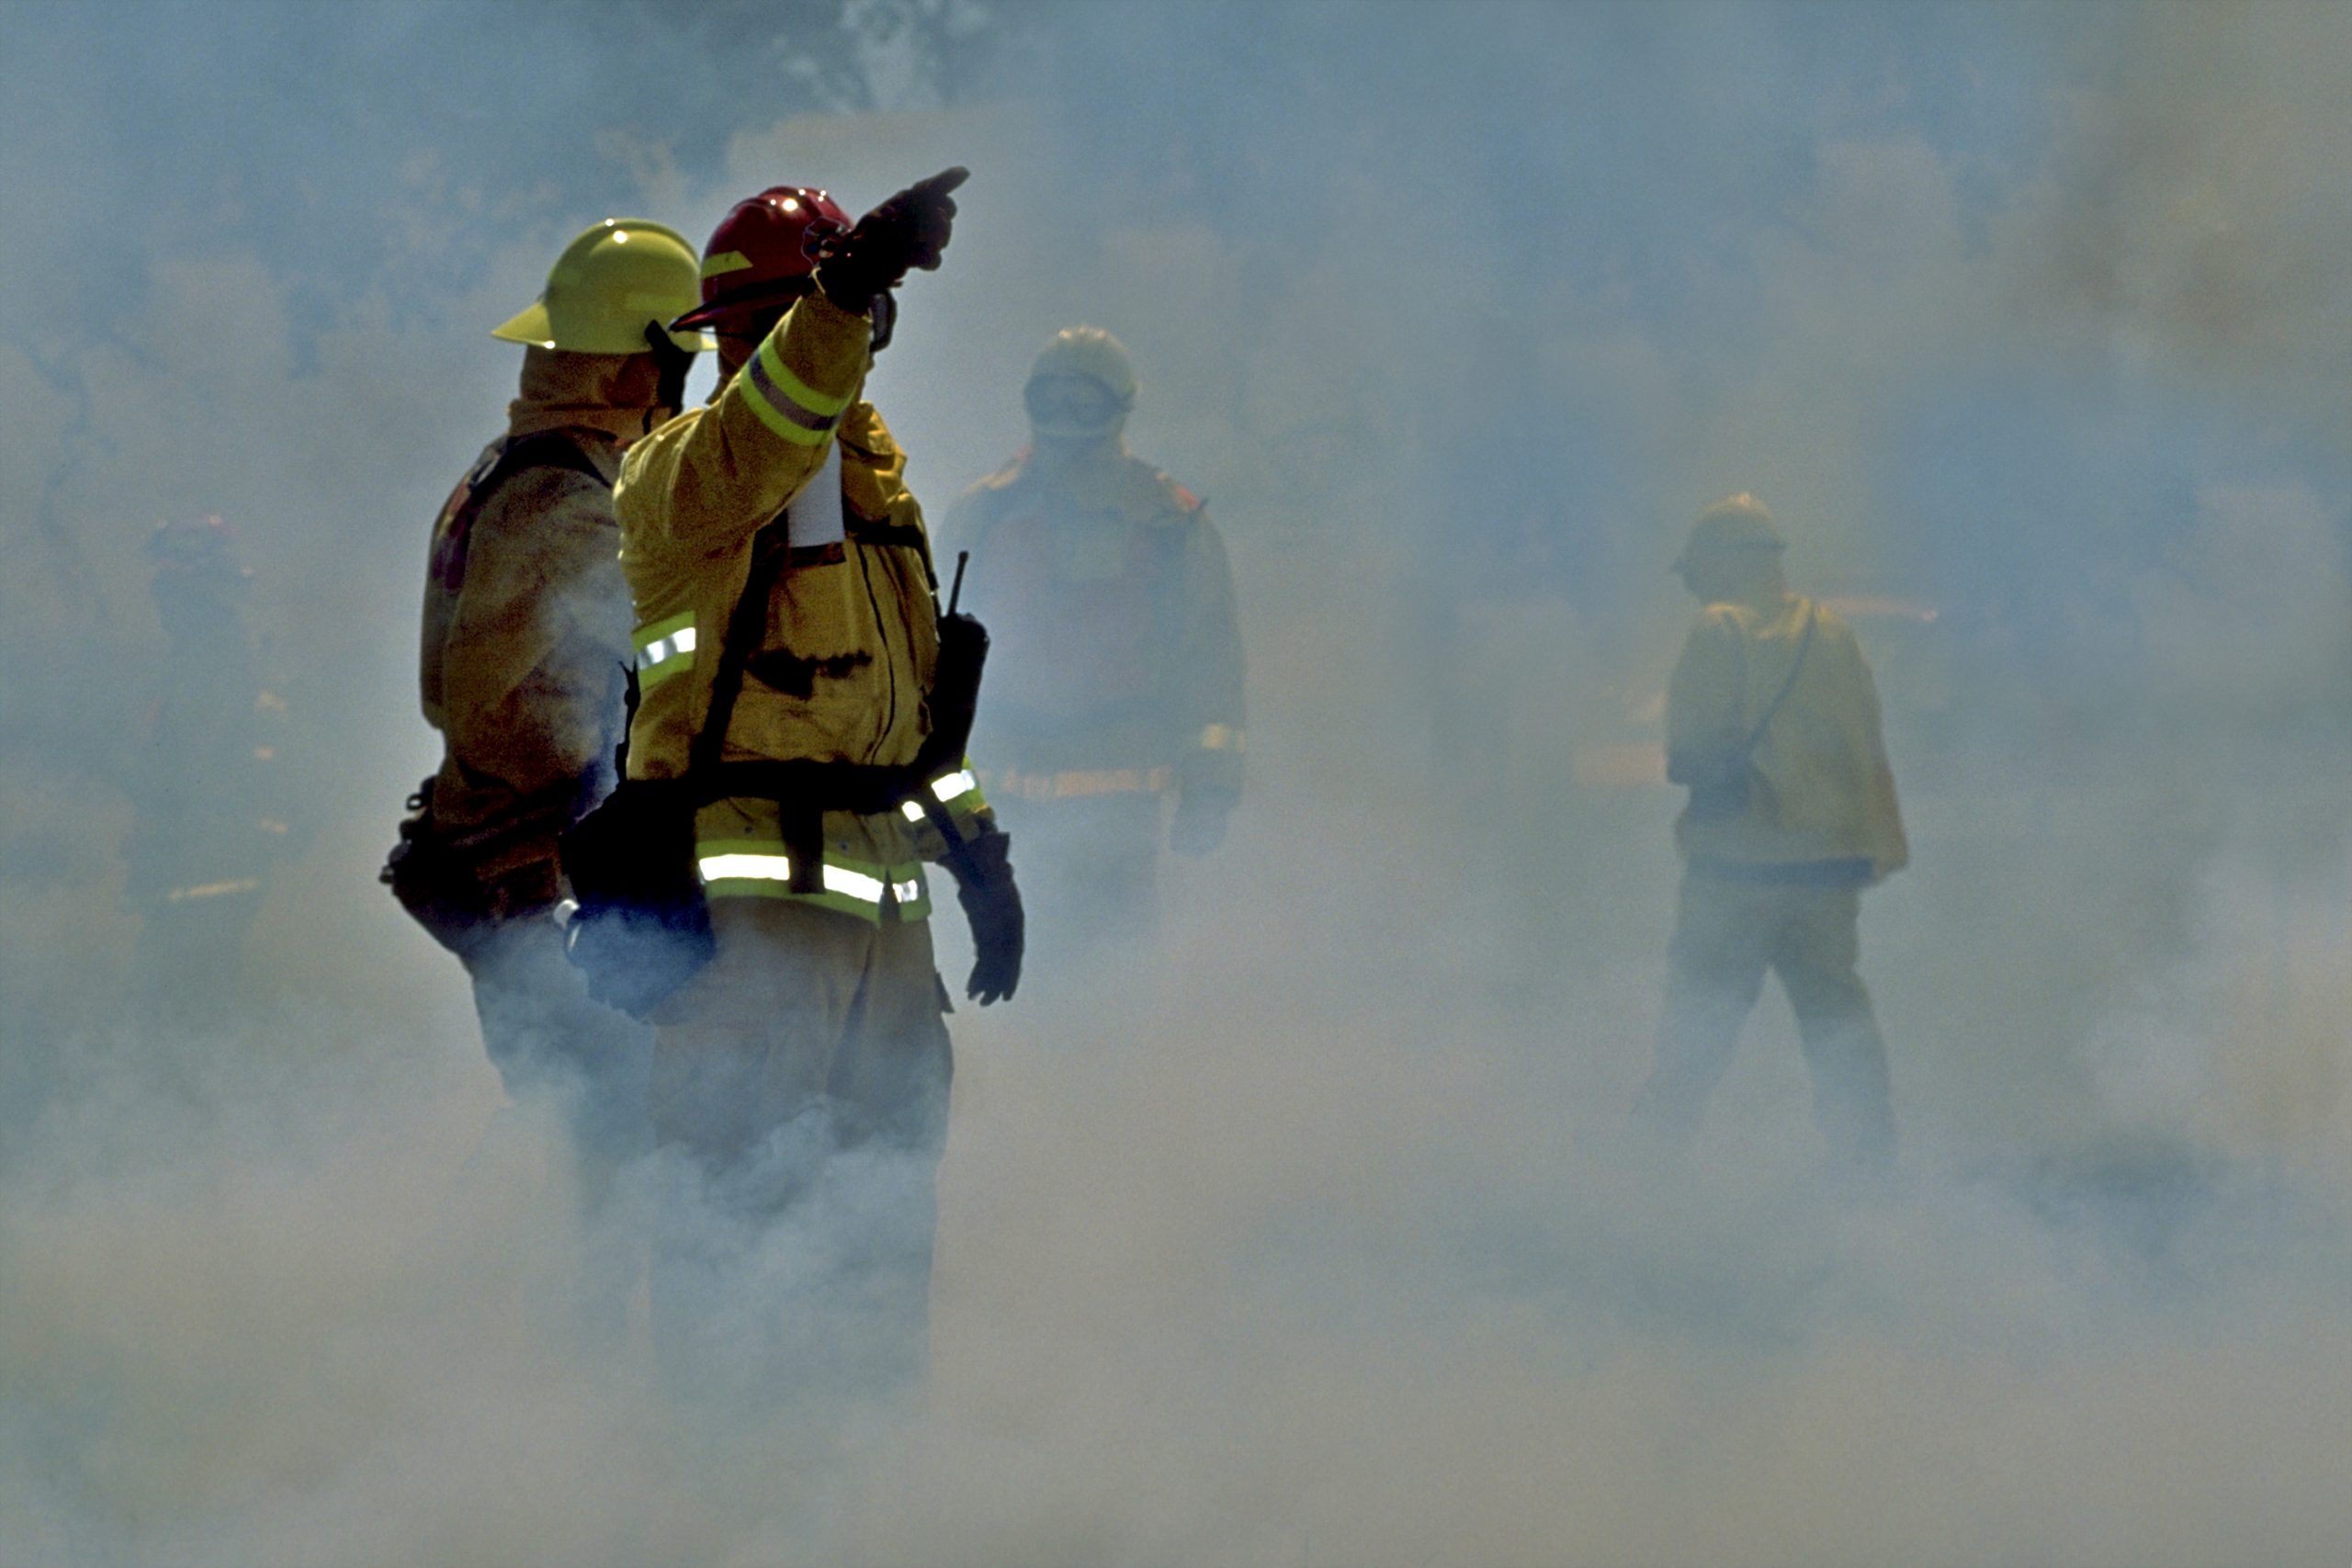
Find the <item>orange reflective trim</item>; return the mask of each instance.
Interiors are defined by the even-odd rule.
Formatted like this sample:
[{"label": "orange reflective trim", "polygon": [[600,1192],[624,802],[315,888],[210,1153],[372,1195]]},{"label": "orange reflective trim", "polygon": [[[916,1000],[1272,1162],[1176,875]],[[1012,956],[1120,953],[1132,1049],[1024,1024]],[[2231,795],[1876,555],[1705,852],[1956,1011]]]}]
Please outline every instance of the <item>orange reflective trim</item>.
[{"label": "orange reflective trim", "polygon": [[1149,769],[1065,770],[1050,773],[1022,773],[1009,771],[989,779],[988,793],[1028,800],[1064,799],[1125,794],[1155,794],[1168,789],[1173,779],[1173,769],[1164,765]]}]

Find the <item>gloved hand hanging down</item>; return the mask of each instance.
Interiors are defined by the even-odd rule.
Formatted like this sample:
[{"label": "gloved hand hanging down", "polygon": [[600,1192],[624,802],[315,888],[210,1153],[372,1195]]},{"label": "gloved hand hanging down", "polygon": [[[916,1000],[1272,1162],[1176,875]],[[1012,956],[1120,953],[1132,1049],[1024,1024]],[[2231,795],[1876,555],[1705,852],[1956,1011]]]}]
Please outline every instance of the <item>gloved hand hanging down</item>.
[{"label": "gloved hand hanging down", "polygon": [[910,269],[937,270],[949,240],[957,207],[949,194],[967,180],[969,170],[957,165],[899,192],[865,215],[845,233],[834,233],[812,242],[817,286],[834,305],[856,313],[865,313],[878,297],[898,285]]},{"label": "gloved hand hanging down", "polygon": [[967,996],[986,1005],[1012,996],[1020,977],[1025,940],[1025,917],[1009,858],[1010,835],[994,829],[964,840],[961,851],[946,861],[958,884],[958,898],[971,928],[977,957],[967,986]]}]

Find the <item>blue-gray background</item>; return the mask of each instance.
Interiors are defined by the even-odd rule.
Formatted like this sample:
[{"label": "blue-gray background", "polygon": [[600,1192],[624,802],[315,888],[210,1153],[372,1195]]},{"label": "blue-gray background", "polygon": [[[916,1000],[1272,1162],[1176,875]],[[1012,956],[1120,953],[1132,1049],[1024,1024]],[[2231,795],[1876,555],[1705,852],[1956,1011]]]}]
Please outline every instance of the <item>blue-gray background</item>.
[{"label": "blue-gray background", "polygon": [[[438,1561],[2289,1561],[2345,1539],[2346,1047],[2352,919],[2344,830],[2352,497],[2352,23],[2325,6],[633,4],[0,5],[0,600],[9,674],[0,704],[0,1554],[12,1562],[380,1561],[384,1517],[442,1519],[414,1554]],[[1252,794],[1226,855],[1175,877],[1165,967],[1147,978],[1035,973],[1019,1008],[959,1017],[958,1132],[943,1176],[942,1366],[932,1409],[865,1448],[678,1461],[631,1394],[590,1391],[503,1283],[561,1211],[528,1182],[451,1190],[497,1100],[456,975],[371,882],[401,795],[435,755],[413,701],[413,615],[426,522],[510,395],[514,351],[488,338],[582,226],[634,212],[700,235],[733,198],[778,179],[830,184],[854,211],[950,161],[975,169],[948,266],[915,281],[873,387],[933,511],[1020,446],[1019,378],[1053,327],[1095,320],[1136,352],[1136,446],[1204,494],[1232,544],[1253,660]],[[1684,1192],[1654,1192],[1608,1153],[1644,1054],[1671,887],[1670,795],[1639,780],[1683,614],[1663,569],[1698,506],[1746,488],[1782,515],[1798,587],[1863,600],[1918,860],[1865,914],[1867,964],[1892,1037],[1909,1187],[1859,1211],[1821,1198],[1786,1020],[1768,1004]],[[316,829],[255,930],[251,1027],[200,1042],[127,1039],[107,1000],[137,922],[120,901],[123,758],[159,644],[139,547],[158,520],[212,513],[237,530]]]}]

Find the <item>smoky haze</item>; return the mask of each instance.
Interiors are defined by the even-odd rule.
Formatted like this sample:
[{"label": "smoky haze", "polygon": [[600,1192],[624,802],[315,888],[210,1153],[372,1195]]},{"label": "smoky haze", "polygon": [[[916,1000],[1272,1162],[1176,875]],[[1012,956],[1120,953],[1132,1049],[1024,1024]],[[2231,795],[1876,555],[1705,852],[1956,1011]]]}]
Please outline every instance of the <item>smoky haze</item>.
[{"label": "smoky haze", "polygon": [[[0,6],[0,374],[6,682],[0,742],[0,1562],[80,1563],[2266,1563],[2338,1560],[2352,1533],[2352,859],[2344,782],[2352,694],[2351,13],[2325,6],[739,4]],[[1012,1003],[959,1011],[928,1390],[914,1405],[697,1424],[664,1402],[647,1368],[577,1336],[560,1297],[580,1235],[546,1106],[503,1106],[458,969],[375,886],[402,797],[438,753],[414,706],[415,615],[429,520],[513,395],[516,353],[489,337],[581,227],[631,213],[701,236],[735,198],[776,181],[828,185],[853,211],[954,163],[974,169],[945,267],[906,285],[899,334],[869,381],[931,516],[1025,443],[1020,383],[1052,330],[1082,320],[1116,331],[1139,367],[1131,445],[1203,495],[1231,547],[1250,659],[1250,791],[1220,852],[1170,864],[1156,953],[1084,966],[1040,943]],[[1746,489],[1782,518],[1793,587],[1846,600],[1883,694],[1914,864],[1865,903],[1865,965],[1889,1039],[1904,1156],[1889,1185],[1854,1192],[1825,1165],[1785,1006],[1769,995],[1687,1160],[1663,1165],[1622,1129],[1650,1049],[1676,875],[1657,710],[1689,609],[1665,569],[1701,505]],[[219,513],[237,533],[307,819],[258,916],[232,1023],[159,1033],[119,1005],[140,919],[123,895],[134,741],[164,649],[141,547],[158,521]],[[939,923],[951,983],[969,959],[953,916]]]}]

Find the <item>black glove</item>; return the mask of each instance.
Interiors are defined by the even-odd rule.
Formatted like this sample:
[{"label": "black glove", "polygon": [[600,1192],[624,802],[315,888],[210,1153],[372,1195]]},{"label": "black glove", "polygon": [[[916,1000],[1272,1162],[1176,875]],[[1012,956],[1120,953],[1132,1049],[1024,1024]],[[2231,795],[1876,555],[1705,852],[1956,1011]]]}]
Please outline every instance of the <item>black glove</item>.
[{"label": "black glove", "polygon": [[1020,977],[1025,938],[1024,912],[1009,858],[1010,835],[992,830],[965,840],[960,852],[950,856],[947,863],[958,884],[958,898],[971,928],[977,956],[966,993],[984,1005],[1012,996]]},{"label": "black glove", "polygon": [[695,356],[694,351],[679,346],[664,325],[658,321],[649,321],[643,333],[657,368],[656,408],[667,410],[669,418],[682,411],[685,382]]},{"label": "black glove", "polygon": [[1205,855],[1218,848],[1226,835],[1228,816],[1238,801],[1229,790],[1193,788],[1182,791],[1170,826],[1170,849],[1189,858]]},{"label": "black glove", "polygon": [[899,283],[910,269],[937,270],[950,236],[957,207],[949,195],[969,176],[967,169],[957,165],[900,191],[866,214],[846,233],[830,236],[817,243],[816,284],[832,303],[853,312],[865,314],[877,298]]}]

